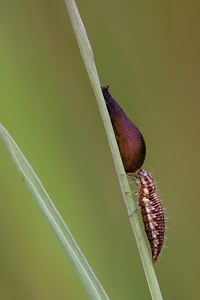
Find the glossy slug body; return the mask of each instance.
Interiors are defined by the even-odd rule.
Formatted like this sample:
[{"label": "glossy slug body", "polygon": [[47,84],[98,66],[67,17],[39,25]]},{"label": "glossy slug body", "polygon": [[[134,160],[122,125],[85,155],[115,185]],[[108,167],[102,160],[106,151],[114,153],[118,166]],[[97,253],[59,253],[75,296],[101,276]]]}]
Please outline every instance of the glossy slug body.
[{"label": "glossy slug body", "polygon": [[123,164],[126,172],[129,173],[133,173],[140,169],[144,162],[145,157],[146,153],[146,148],[143,136],[142,135],[139,130],[126,115],[120,106],[113,98],[108,91],[109,84],[101,88],[111,120],[120,152]]}]

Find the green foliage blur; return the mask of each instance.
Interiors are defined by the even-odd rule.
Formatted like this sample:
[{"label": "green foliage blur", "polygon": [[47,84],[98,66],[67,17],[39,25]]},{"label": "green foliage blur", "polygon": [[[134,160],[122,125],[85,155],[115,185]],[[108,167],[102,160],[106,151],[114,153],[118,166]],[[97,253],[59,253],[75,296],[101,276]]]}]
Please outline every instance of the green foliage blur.
[{"label": "green foliage blur", "polygon": [[[65,6],[64,1],[14,0],[1,2],[0,19],[1,48],[0,53],[0,120],[13,137],[43,183],[103,286],[111,299],[150,299],[149,293],[138,252],[118,183],[107,140],[93,92],[82,61]],[[95,59],[102,85],[110,84],[110,92],[145,136],[147,147],[145,169],[154,173],[166,211],[168,227],[166,247],[155,267],[164,299],[197,299],[199,295],[200,261],[199,174],[199,155],[200,141],[199,126],[200,94],[200,3],[196,1],[104,1],[78,1],[77,3],[95,54]],[[0,147],[0,232],[1,239],[0,254],[0,299],[8,300],[63,299],[90,299],[53,234],[37,208],[19,176],[2,141]]]}]

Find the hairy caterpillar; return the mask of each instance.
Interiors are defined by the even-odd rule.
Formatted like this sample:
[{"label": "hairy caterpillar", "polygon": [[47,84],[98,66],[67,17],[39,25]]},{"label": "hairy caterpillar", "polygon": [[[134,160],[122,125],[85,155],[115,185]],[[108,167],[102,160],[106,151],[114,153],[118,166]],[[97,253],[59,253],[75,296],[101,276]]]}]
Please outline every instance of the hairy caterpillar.
[{"label": "hairy caterpillar", "polygon": [[152,261],[154,264],[157,260],[162,248],[164,240],[165,230],[165,222],[164,211],[162,207],[161,203],[156,192],[156,188],[152,176],[148,172],[142,169],[136,173],[136,177],[139,178],[140,183],[139,196],[139,205],[141,208],[141,212],[146,233],[150,244],[152,255]]}]

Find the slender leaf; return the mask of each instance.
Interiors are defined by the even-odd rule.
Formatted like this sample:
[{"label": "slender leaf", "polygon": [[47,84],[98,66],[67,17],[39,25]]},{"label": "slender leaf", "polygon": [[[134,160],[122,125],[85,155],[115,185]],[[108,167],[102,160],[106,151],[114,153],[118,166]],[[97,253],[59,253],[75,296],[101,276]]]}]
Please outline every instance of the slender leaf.
[{"label": "slender leaf", "polygon": [[89,264],[78,246],[67,226],[63,220],[49,196],[45,190],[41,182],[28,162],[15,142],[5,128],[0,124],[0,134],[3,139],[14,162],[25,184],[29,190],[33,197],[37,205],[42,213],[45,217],[50,226],[60,243],[64,251],[81,280],[87,291],[92,299],[109,299],[95,275]]}]

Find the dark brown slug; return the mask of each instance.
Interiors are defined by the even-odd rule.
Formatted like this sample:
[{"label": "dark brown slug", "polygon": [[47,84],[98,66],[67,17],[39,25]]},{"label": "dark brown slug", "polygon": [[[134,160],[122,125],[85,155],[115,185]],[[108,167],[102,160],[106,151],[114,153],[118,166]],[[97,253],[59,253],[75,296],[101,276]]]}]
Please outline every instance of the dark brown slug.
[{"label": "dark brown slug", "polygon": [[113,98],[108,91],[109,85],[105,85],[107,86],[102,87],[102,91],[106,104],[110,117],[111,121],[115,134],[121,156],[122,160],[126,173],[133,173],[140,169],[143,165],[146,153],[146,148],[143,136],[142,135],[139,130],[126,115],[120,106]]}]

